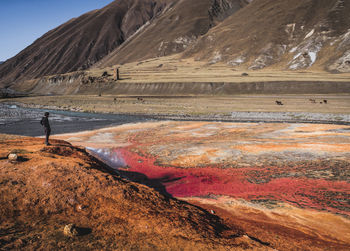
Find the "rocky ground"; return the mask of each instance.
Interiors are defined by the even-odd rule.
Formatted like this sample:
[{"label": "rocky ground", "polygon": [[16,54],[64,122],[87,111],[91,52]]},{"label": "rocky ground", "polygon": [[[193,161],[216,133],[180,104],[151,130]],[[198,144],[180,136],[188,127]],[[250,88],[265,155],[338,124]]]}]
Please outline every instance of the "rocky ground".
[{"label": "rocky ground", "polygon": [[114,250],[118,249],[125,250],[224,250],[233,249],[237,250],[256,249],[267,250],[271,249],[270,245],[261,241],[255,236],[249,237],[239,226],[227,225],[217,216],[203,209],[164,195],[144,185],[130,181],[111,171],[109,167],[90,155],[82,148],[75,147],[66,142],[58,140],[52,141],[52,146],[45,147],[42,139],[5,136],[0,137],[0,250],[16,249],[21,250],[55,250],[59,249],[78,250]]}]

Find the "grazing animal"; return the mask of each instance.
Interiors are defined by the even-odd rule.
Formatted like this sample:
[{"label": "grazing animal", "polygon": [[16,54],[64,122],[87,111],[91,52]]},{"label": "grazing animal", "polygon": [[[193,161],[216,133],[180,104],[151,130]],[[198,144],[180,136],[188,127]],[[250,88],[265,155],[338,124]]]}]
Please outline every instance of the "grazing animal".
[{"label": "grazing animal", "polygon": [[102,75],[102,77],[106,77],[110,76],[107,71],[104,71]]},{"label": "grazing animal", "polygon": [[139,97],[136,99],[141,102],[144,102],[144,99]]},{"label": "grazing animal", "polygon": [[323,100],[323,101],[326,105],[328,102],[327,100]]},{"label": "grazing animal", "polygon": [[314,99],[310,99],[308,100],[312,103],[316,103],[316,100]]},{"label": "grazing animal", "polygon": [[284,104],[280,101],[277,100],[275,101],[277,105],[282,105]]}]

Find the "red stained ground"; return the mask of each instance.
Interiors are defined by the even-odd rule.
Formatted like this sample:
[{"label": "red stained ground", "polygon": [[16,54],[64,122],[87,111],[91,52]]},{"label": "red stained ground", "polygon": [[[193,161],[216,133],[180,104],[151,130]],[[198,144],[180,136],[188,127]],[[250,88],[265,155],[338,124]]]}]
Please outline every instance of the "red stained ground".
[{"label": "red stained ground", "polygon": [[[264,169],[251,167],[234,169],[236,168],[223,169],[218,166],[210,166],[202,168],[180,168],[160,166],[156,164],[156,157],[136,153],[127,148],[114,149],[118,156],[122,156],[129,169],[122,169],[131,173],[140,173],[146,175],[150,181],[161,183],[165,188],[168,193],[175,197],[189,197],[193,196],[202,197],[217,195],[226,195],[251,201],[275,201],[286,202],[302,208],[310,208],[332,212],[350,216],[348,201],[348,196],[350,189],[350,184],[345,181],[336,181],[303,177],[279,177],[271,178],[275,172],[279,172],[278,167],[262,168]],[[266,182],[256,182],[256,180],[263,180]],[[255,177],[258,173],[260,177]]]}]

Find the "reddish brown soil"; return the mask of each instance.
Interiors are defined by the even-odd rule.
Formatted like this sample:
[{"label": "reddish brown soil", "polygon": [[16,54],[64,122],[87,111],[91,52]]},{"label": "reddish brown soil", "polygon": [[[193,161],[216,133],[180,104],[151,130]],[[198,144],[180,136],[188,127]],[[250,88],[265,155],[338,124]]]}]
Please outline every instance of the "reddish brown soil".
[{"label": "reddish brown soil", "polygon": [[188,200],[217,214],[230,226],[238,226],[251,236],[255,236],[272,247],[283,250],[330,250],[335,249],[346,250],[350,243],[349,231],[350,227],[348,198],[350,189],[348,177],[350,162],[350,126],[334,125],[280,124],[193,122],[158,122],[134,124],[71,135],[56,136],[86,146],[93,147],[92,151],[127,178],[148,185],[165,194]]},{"label": "reddish brown soil", "polygon": [[[75,147],[64,141],[52,140],[52,146],[44,146],[43,139],[29,138],[22,138],[14,139],[7,137],[0,139],[0,249],[27,249],[34,250],[75,249],[93,250],[104,249],[142,250],[176,250],[180,249],[189,250],[268,249],[269,245],[253,238],[249,238],[240,227],[224,225],[220,218],[200,208],[184,202],[165,196],[146,186],[126,180],[117,175],[110,172],[108,166],[91,156],[82,148]],[[63,236],[63,227],[69,223],[73,223],[80,227],[81,235],[73,238]],[[6,157],[10,153],[16,153],[20,158],[16,161],[11,161]]]},{"label": "reddish brown soil", "polygon": [[242,203],[235,201],[224,199],[207,199],[189,198],[188,201],[192,204],[194,204],[213,212],[225,221],[226,225],[242,227],[248,236],[258,236],[263,240],[278,250],[348,250],[349,244],[348,231],[349,233],[349,223],[346,224],[342,219],[336,216],[325,213],[321,213],[293,208],[286,209],[280,208],[269,210]]}]

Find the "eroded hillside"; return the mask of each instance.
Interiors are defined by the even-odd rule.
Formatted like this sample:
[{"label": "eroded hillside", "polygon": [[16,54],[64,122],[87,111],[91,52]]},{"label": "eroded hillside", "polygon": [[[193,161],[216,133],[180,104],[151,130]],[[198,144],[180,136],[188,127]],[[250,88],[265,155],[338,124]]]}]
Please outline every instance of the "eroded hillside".
[{"label": "eroded hillside", "polygon": [[[2,136],[0,142],[0,203],[0,249],[4,250],[15,249],[43,249],[47,250],[60,249],[75,249],[94,250],[98,249],[149,250],[153,249],[164,250],[189,249],[216,250],[266,248],[266,246],[247,236],[241,229],[223,224],[220,218],[202,209],[166,196],[144,185],[129,181],[116,173],[112,173],[108,167],[98,160],[89,155],[84,149],[75,147],[64,141],[52,140],[52,146],[44,147],[43,139],[33,138],[22,138],[14,139],[8,136]],[[78,228],[78,236],[72,237],[64,236],[63,231],[65,224],[75,224]],[[17,154],[17,160],[7,158],[9,153]]]}]

